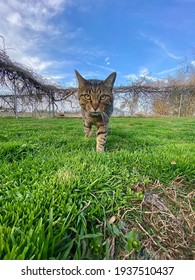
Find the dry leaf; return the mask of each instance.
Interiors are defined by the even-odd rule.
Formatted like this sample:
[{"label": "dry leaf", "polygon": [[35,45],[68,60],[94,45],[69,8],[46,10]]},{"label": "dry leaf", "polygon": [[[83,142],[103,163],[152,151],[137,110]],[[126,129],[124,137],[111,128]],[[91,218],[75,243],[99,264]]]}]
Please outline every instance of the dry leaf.
[{"label": "dry leaf", "polygon": [[115,222],[116,218],[117,217],[113,216],[109,219],[109,224],[111,224]]}]

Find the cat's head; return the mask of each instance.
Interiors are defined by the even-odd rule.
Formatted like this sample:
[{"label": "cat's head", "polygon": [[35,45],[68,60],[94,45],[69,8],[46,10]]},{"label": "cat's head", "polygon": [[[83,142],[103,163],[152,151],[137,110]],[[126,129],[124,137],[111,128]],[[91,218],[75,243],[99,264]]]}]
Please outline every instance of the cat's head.
[{"label": "cat's head", "polygon": [[112,91],[113,85],[115,81],[116,75],[116,73],[114,72],[108,76],[105,80],[88,80],[84,79],[75,69],[75,71],[78,81],[78,96],[79,102],[83,110],[93,115],[106,112],[110,109],[109,108],[113,106],[113,96]]}]

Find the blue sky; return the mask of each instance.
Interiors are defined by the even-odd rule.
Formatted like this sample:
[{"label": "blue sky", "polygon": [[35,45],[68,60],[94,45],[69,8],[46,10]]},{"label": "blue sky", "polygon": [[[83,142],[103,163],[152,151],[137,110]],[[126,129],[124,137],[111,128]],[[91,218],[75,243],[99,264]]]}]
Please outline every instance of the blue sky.
[{"label": "blue sky", "polygon": [[[41,0],[0,0],[0,35],[4,37],[7,51],[11,58],[30,67],[40,75],[67,87],[76,85],[74,70],[75,68],[86,78],[104,79],[113,71],[117,72],[116,85],[126,85],[137,76],[147,75],[152,78],[162,79],[171,74],[182,64],[186,56],[190,57],[191,63],[195,66],[195,53],[193,54],[195,46],[195,0]],[[0,38],[1,49],[4,43]]]}]

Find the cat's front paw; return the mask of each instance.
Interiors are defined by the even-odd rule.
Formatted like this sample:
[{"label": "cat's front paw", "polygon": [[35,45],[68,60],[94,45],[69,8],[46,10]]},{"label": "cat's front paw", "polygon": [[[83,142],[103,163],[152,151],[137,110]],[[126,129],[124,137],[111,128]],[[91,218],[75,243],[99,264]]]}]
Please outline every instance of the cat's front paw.
[{"label": "cat's front paw", "polygon": [[104,147],[96,147],[96,151],[99,152],[104,152]]},{"label": "cat's front paw", "polygon": [[86,134],[85,133],[85,137],[88,137],[86,138],[91,137],[93,136],[93,132],[91,132]]}]

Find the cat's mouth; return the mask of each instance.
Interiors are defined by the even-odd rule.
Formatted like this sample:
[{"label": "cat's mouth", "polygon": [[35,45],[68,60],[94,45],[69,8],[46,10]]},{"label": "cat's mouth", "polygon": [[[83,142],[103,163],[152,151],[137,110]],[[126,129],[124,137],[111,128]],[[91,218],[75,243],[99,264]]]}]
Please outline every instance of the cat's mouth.
[{"label": "cat's mouth", "polygon": [[90,112],[89,114],[92,116],[100,116],[101,114],[101,112]]}]

